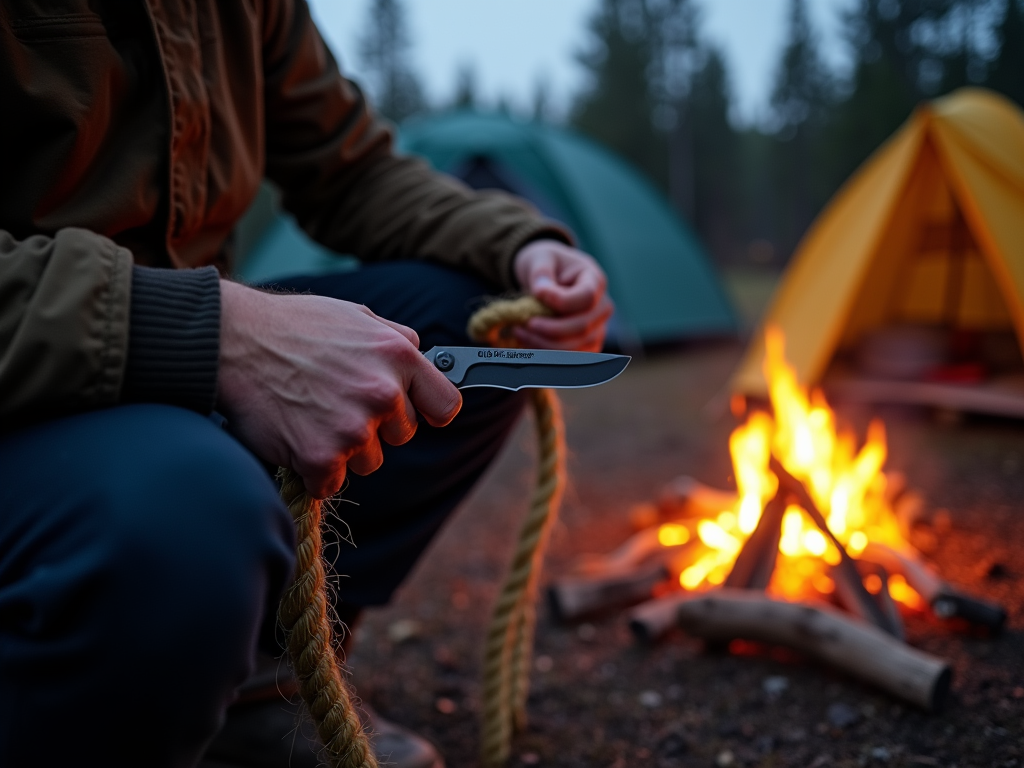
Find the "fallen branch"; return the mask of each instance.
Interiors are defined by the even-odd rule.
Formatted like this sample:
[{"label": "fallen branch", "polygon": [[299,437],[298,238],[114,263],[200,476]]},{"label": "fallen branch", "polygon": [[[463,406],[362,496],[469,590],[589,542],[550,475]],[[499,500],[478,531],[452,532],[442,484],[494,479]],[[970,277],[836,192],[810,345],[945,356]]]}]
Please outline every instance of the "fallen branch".
[{"label": "fallen branch", "polygon": [[848,617],[833,608],[770,599],[762,593],[747,590],[720,589],[679,600],[674,607],[676,619],[680,627],[693,636],[716,642],[744,639],[787,646],[805,653],[922,708],[933,711],[940,707],[950,687],[952,672],[947,662],[902,643],[873,626]]},{"label": "fallen branch", "polygon": [[586,576],[572,576],[561,579],[550,585],[548,589],[549,604],[557,620],[567,622],[615,608],[620,608],[635,604],[651,598],[657,586],[671,577],[665,563],[655,563],[646,567],[629,572]]}]

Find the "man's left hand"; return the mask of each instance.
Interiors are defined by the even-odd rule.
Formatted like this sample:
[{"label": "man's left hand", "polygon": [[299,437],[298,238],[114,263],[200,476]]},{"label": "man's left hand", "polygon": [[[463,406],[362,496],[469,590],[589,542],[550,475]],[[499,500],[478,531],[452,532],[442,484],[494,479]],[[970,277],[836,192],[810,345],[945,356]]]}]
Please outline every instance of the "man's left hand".
[{"label": "man's left hand", "polygon": [[514,329],[516,337],[524,347],[599,352],[603,346],[607,322],[613,310],[612,302],[606,294],[607,279],[602,269],[591,256],[556,240],[536,240],[523,247],[515,256],[514,271],[520,285],[554,312],[552,317],[534,317],[525,326]]}]

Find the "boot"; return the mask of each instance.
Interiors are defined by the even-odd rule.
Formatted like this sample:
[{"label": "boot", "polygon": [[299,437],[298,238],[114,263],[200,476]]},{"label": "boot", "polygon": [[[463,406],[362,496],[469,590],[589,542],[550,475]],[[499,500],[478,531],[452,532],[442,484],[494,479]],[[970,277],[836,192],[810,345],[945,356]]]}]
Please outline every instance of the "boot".
[{"label": "boot", "polygon": [[[198,768],[317,768],[324,764],[320,759],[323,749],[312,722],[302,706],[297,684],[287,665],[269,657],[262,657],[256,673],[239,689],[237,701],[228,708],[224,726],[211,742]],[[371,744],[379,763],[394,768],[444,768],[443,758],[431,743],[411,730],[383,718],[363,703],[359,713],[371,735]]]}]

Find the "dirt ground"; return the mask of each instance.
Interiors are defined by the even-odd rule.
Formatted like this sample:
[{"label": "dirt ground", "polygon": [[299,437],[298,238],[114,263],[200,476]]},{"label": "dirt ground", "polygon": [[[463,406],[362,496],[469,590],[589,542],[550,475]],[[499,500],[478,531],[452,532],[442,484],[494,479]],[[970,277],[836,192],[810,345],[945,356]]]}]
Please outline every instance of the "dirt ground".
[{"label": "dirt ground", "polygon": [[[1024,766],[1024,446],[1024,423],[955,419],[905,410],[884,410],[892,449],[888,466],[902,469],[933,506],[949,509],[953,530],[938,539],[932,558],[948,579],[1003,605],[1010,611],[1009,629],[997,638],[964,635],[925,617],[907,619],[910,643],[949,660],[954,669],[953,691],[942,713],[926,714],[793,653],[774,650],[744,656],[705,652],[700,643],[677,632],[654,647],[637,646],[620,615],[577,626],[561,626],[543,611],[538,628],[528,730],[516,738],[510,765],[630,767],[635,766]],[[451,768],[478,766],[479,669],[484,629],[526,505],[532,476],[532,424],[526,420],[488,476],[436,542],[390,607],[370,612],[358,632],[351,661],[360,695],[384,713],[421,731],[441,747]],[[635,362],[619,379],[603,387],[564,393],[570,460],[570,485],[545,566],[545,579],[561,573],[579,553],[608,551],[631,533],[627,510],[634,502],[650,499],[664,482],[684,472],[721,488],[730,484],[726,439],[734,422],[718,397],[742,350],[737,343],[693,347]],[[866,412],[843,411],[852,422],[864,424]]]}]

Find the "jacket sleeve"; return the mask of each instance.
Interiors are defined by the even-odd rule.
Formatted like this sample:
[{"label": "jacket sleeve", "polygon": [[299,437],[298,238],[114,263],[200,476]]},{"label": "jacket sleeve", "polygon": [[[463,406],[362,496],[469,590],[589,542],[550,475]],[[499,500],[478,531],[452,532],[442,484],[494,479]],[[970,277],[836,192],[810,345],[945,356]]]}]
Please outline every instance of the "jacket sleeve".
[{"label": "jacket sleeve", "polygon": [[216,392],[220,323],[220,280],[215,268],[177,271],[134,266],[131,253],[103,236],[84,229],[66,228],[51,237],[36,235],[17,242],[9,233],[0,229],[0,433],[57,416],[129,402],[161,402],[207,413],[212,408]]},{"label": "jacket sleeve", "polygon": [[132,268],[132,255],[109,240],[84,229],[61,229],[53,238],[37,235],[18,242],[7,232],[0,229],[0,432],[48,417],[115,404],[119,398],[128,345],[128,321]]},{"label": "jacket sleeve", "polygon": [[282,188],[284,205],[310,236],[331,249],[367,260],[426,259],[465,269],[501,288],[516,287],[511,263],[516,252],[529,241],[548,237],[571,243],[571,236],[564,227],[539,215],[527,202],[501,192],[475,192],[452,178],[434,172],[420,160],[395,155],[391,127],[373,114],[360,88],[344,78],[314,25],[304,0],[268,0],[263,21],[267,176]]}]

